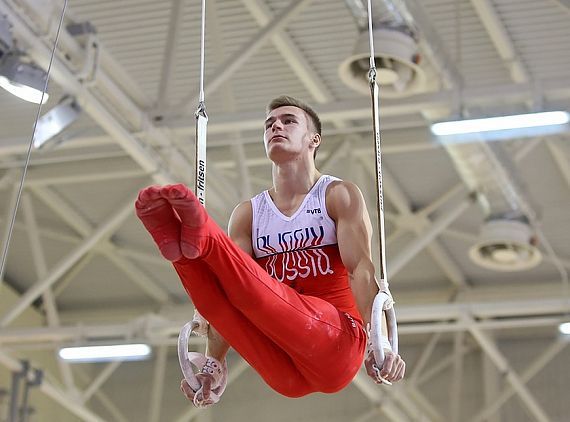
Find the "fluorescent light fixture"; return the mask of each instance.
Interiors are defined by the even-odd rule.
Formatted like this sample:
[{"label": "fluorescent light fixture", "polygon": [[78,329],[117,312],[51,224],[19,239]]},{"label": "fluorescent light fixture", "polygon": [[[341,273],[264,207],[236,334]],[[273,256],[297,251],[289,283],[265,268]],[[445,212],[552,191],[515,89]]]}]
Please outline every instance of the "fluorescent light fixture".
[{"label": "fluorescent light fixture", "polygon": [[559,326],[559,330],[561,334],[566,335],[570,335],[570,322],[564,322],[566,323],[561,323]]},{"label": "fluorescent light fixture", "polygon": [[523,114],[497,117],[477,119],[455,121],[436,123],[431,126],[432,133],[438,136],[456,135],[494,131],[529,128],[567,124],[570,120],[570,113],[563,111],[554,111],[552,112],[547,112]]},{"label": "fluorescent light fixture", "polygon": [[50,96],[46,93],[42,97],[42,93],[44,88],[47,75],[44,70],[32,64],[22,61],[21,54],[16,52],[10,52],[3,57],[0,63],[0,86],[12,94],[26,101],[38,104],[45,103]]},{"label": "fluorescent light fixture", "polygon": [[42,116],[38,121],[34,135],[34,148],[40,148],[59,134],[80,117],[81,109],[73,97],[64,97],[58,104]]},{"label": "fluorescent light fixture", "polygon": [[95,346],[73,347],[62,348],[59,352],[59,357],[64,360],[76,362],[97,362],[133,360],[142,360],[151,355],[151,347],[145,344],[124,344],[122,345],[107,345]]}]

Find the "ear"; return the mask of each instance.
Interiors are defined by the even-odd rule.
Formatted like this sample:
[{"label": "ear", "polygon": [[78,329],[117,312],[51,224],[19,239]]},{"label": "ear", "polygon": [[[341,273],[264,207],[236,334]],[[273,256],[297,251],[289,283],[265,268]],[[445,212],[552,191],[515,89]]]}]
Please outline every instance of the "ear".
[{"label": "ear", "polygon": [[311,139],[311,142],[312,144],[315,148],[319,146],[321,142],[321,135],[317,133],[314,133]]}]

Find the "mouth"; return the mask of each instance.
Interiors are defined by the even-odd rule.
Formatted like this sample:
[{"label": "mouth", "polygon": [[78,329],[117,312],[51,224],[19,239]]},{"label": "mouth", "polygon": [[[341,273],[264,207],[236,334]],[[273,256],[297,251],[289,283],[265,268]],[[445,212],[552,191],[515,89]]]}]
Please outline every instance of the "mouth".
[{"label": "mouth", "polygon": [[270,143],[276,140],[285,140],[286,138],[284,136],[276,135],[272,137],[271,137],[269,141],[269,143]]}]

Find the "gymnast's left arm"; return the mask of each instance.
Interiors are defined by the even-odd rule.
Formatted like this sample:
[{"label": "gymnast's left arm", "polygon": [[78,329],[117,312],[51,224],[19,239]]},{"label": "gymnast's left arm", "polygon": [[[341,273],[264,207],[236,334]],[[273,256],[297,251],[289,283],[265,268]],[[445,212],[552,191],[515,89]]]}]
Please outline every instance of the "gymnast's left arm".
[{"label": "gymnast's left arm", "polygon": [[[331,184],[326,195],[326,201],[327,211],[336,223],[338,245],[342,261],[348,272],[352,291],[359,311],[366,326],[371,323],[372,306],[379,289],[375,277],[375,271],[371,255],[371,248],[372,226],[362,193],[355,184],[344,181],[338,181]],[[397,381],[403,378],[405,371],[405,363],[401,357],[390,350],[385,350],[385,359],[379,376],[389,381]],[[367,366],[367,373],[378,382],[373,371]],[[371,359],[369,354],[367,360]]]}]

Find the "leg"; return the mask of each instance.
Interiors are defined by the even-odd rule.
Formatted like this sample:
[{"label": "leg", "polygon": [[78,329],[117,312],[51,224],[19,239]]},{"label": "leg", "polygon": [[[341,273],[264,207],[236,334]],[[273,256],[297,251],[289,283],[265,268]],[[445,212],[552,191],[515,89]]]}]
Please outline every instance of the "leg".
[{"label": "leg", "polygon": [[[300,295],[295,291],[271,278],[253,259],[236,246],[210,218],[191,192],[182,185],[163,187],[162,194],[172,205],[181,219],[181,248],[184,255],[193,258],[199,257],[210,269],[215,276],[220,288],[231,304],[255,326],[293,359],[297,367],[314,386],[321,391],[335,391],[345,386],[352,378],[361,365],[366,342],[366,336],[361,326],[328,303],[318,298]],[[185,276],[181,266],[177,264],[177,269],[186,288],[194,295],[194,290],[206,290],[211,286],[194,286],[193,280]]]},{"label": "leg", "polygon": [[199,260],[183,260],[175,263],[175,268],[184,282],[184,287],[199,311],[237,352],[247,361],[274,390],[288,397],[298,397],[311,393],[314,389],[297,368],[291,358],[235,308],[220,288],[218,281],[207,265]]}]

